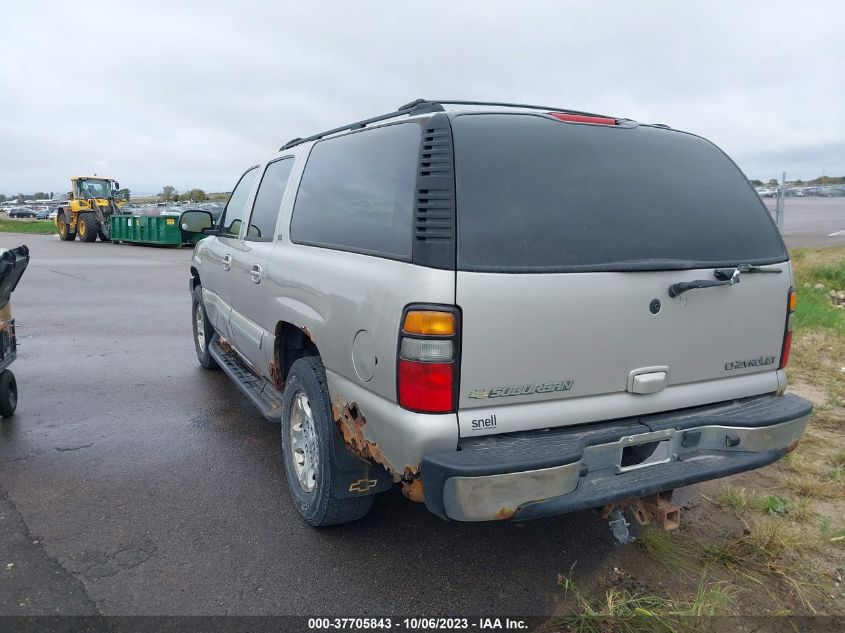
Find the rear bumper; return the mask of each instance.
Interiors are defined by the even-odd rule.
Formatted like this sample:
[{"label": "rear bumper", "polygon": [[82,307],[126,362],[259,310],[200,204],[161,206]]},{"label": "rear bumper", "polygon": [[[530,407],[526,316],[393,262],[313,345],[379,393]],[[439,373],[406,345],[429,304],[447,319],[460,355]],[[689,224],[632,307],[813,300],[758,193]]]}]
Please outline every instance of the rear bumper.
[{"label": "rear bumper", "polygon": [[[424,455],[421,471],[427,507],[442,518],[465,521],[532,518],[560,514],[652,494],[757,468],[772,463],[788,452],[804,433],[813,406],[807,401],[792,394],[780,397],[768,395],[669,413],[579,426],[463,440],[460,451]],[[630,464],[631,447],[659,442],[666,458],[647,465]],[[623,466],[623,453],[629,465]]]}]

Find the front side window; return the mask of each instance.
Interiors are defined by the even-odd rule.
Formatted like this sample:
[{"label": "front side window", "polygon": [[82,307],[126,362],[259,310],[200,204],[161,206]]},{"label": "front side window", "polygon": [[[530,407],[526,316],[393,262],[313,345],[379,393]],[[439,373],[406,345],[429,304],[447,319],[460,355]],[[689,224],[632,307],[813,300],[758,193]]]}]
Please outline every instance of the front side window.
[{"label": "front side window", "polygon": [[258,241],[272,241],[282,200],[294,161],[293,158],[286,158],[272,162],[268,165],[260,182],[253,207],[246,239]]},{"label": "front side window", "polygon": [[246,207],[251,189],[258,172],[257,167],[253,167],[243,175],[232,193],[223,213],[220,231],[220,236],[237,237],[245,215]]},{"label": "front side window", "polygon": [[415,122],[392,125],[321,141],[314,146],[310,154],[297,195],[290,228],[292,241],[300,243],[378,255],[390,258],[408,260],[411,255],[413,206],[422,127]]}]

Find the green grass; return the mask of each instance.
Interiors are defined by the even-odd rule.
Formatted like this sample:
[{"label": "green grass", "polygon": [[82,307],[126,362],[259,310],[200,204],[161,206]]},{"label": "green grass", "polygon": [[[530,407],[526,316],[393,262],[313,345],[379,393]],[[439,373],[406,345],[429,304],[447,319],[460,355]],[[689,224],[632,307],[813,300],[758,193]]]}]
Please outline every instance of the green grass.
[{"label": "green grass", "polygon": [[563,625],[569,630],[587,633],[602,633],[613,631],[632,633],[645,631],[667,633],[681,631],[699,631],[701,622],[696,618],[731,614],[736,593],[729,583],[721,582],[709,582],[702,578],[692,596],[671,597],[634,593],[625,588],[607,588],[603,596],[595,598],[584,595],[570,578],[564,578],[561,583],[564,587],[565,598],[575,613],[555,618],[557,624]]},{"label": "green grass", "polygon": [[[828,292],[845,290],[845,247],[831,247],[822,249],[797,249],[791,252],[795,279],[794,284],[798,296],[791,358],[788,373],[790,380],[797,379],[822,389],[828,394],[824,407],[835,409],[845,404],[845,373],[841,372],[845,364],[845,309],[837,308],[829,296]],[[821,422],[818,413],[814,418],[814,424]],[[834,422],[839,416],[833,416]]]},{"label": "green grass", "polygon": [[701,544],[690,539],[684,535],[675,532],[649,527],[642,532],[636,543],[642,549],[652,558],[674,571],[685,572],[695,574],[701,573],[702,567],[702,559],[704,551]]},{"label": "green grass", "polygon": [[[709,578],[727,573],[735,589],[741,592],[750,587],[766,592],[774,602],[781,603],[774,589],[779,585],[803,603],[812,612],[816,612],[808,597],[808,590],[814,585],[806,580],[811,575],[805,565],[797,556],[802,549],[811,547],[813,540],[803,537],[779,518],[760,519],[746,525],[746,530],[717,544],[705,543],[677,531],[667,532],[649,527],[641,533],[639,544],[653,560],[682,575],[690,574],[700,578]],[[828,528],[833,538],[840,533]],[[808,508],[801,508],[805,515],[809,516]]]},{"label": "green grass", "polygon": [[56,228],[53,222],[49,220],[35,220],[29,221],[13,219],[0,219],[0,232],[35,234],[43,234],[47,235],[56,233]]},{"label": "green grass", "polygon": [[764,513],[782,515],[793,512],[792,503],[787,499],[777,495],[756,495],[752,493],[746,493],[745,488],[725,487],[718,492],[715,499],[716,503],[724,507],[728,507],[737,515],[746,510],[752,510]]},{"label": "green grass", "polygon": [[845,334],[845,310],[836,309],[827,293],[832,290],[845,290],[845,252],[837,248],[809,252],[803,249],[796,249],[791,254],[793,259],[795,276],[795,285],[798,296],[798,304],[795,317],[795,328],[809,330],[824,328],[831,329],[840,334]]},{"label": "green grass", "polygon": [[839,527],[833,527],[831,520],[825,516],[820,522],[820,529],[823,537],[827,542],[841,546],[845,546],[845,528]]}]

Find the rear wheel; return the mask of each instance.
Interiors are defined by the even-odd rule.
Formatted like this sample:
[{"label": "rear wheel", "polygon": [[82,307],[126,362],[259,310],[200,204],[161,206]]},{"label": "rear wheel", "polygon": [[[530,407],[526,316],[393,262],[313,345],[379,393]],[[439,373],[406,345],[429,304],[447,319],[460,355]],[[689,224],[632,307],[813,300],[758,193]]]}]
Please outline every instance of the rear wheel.
[{"label": "rear wheel", "polygon": [[64,241],[73,241],[76,237],[76,232],[71,232],[69,222],[64,213],[59,213],[57,217],[57,223],[60,239]]},{"label": "rear wheel", "polygon": [[9,417],[15,413],[18,393],[17,389],[15,376],[11,370],[7,369],[0,372],[0,415],[4,418]]},{"label": "rear wheel", "polygon": [[83,213],[78,216],[77,228],[80,240],[84,242],[92,242],[96,241],[99,229],[99,224],[95,216],[91,213]]},{"label": "rear wheel", "polygon": [[303,357],[294,362],[287,376],[282,401],[283,411],[281,427],[283,460],[291,496],[297,509],[309,524],[318,527],[350,522],[361,518],[368,513],[374,500],[374,495],[345,498],[339,498],[332,485],[335,466],[332,445],[334,428],[331,415],[331,405],[324,368],[319,357]]}]

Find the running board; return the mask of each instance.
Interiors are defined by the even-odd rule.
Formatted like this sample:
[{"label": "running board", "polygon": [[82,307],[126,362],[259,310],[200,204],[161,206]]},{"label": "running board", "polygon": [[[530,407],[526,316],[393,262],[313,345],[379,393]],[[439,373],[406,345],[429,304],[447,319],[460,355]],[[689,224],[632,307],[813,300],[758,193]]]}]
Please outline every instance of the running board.
[{"label": "running board", "polygon": [[221,342],[219,335],[215,334],[209,346],[210,354],[220,367],[235,384],[253,403],[264,417],[271,421],[277,422],[281,421],[282,403],[282,396],[269,381],[257,375],[252,369],[225,340]]}]

